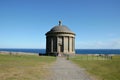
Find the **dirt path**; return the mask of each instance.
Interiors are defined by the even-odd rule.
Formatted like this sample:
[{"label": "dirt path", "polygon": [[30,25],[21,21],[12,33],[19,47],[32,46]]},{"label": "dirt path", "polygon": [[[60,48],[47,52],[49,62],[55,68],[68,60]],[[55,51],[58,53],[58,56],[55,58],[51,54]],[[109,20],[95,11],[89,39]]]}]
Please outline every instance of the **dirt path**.
[{"label": "dirt path", "polygon": [[58,57],[55,63],[52,67],[51,69],[53,76],[50,77],[49,80],[94,80],[89,77],[91,76],[89,76],[85,73],[85,69],[81,68],[80,68],[76,65],[68,60],[64,59],[66,58]]}]

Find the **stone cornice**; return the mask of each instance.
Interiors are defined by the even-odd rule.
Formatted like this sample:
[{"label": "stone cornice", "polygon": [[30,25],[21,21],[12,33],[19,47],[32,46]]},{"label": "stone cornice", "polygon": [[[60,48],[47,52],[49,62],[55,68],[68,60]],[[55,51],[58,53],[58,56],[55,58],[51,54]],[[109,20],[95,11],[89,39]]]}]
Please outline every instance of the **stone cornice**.
[{"label": "stone cornice", "polygon": [[69,32],[49,32],[51,31],[48,32],[44,35],[55,34],[68,34],[77,35],[75,33]]}]

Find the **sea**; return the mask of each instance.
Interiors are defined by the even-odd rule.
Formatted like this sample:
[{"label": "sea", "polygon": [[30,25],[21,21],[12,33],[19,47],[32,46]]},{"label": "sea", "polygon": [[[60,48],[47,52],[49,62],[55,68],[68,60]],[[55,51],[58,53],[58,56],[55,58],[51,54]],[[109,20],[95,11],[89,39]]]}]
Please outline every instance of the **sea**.
[{"label": "sea", "polygon": [[[120,49],[75,49],[76,54],[120,54]],[[0,47],[0,51],[14,52],[20,52],[31,53],[40,54],[38,53],[45,54],[45,51],[47,50],[43,49],[11,49],[3,48],[1,49]]]}]

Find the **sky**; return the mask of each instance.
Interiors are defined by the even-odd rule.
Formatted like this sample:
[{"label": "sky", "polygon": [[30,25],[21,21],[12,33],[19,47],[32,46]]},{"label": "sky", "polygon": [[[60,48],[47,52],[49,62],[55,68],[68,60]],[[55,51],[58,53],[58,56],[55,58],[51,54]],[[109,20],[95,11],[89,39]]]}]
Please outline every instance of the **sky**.
[{"label": "sky", "polygon": [[45,49],[46,47],[46,38],[45,33],[47,32],[56,25],[58,25],[58,21],[61,20],[63,25],[65,25],[76,34],[75,39],[75,48],[78,49],[120,49],[120,0],[0,0],[0,48],[28,48]]}]

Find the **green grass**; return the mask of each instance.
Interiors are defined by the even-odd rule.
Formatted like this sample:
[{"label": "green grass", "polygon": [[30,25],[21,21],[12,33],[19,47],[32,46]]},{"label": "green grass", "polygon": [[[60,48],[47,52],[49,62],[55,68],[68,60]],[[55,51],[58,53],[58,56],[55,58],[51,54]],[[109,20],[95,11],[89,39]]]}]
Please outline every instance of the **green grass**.
[{"label": "green grass", "polygon": [[28,55],[1,55],[0,53],[0,80],[43,80],[48,77],[45,76],[50,76],[51,73],[50,72],[48,68],[49,68],[51,64],[55,61],[55,57],[45,56]]},{"label": "green grass", "polygon": [[75,63],[79,65],[78,66],[85,68],[90,74],[94,76],[99,80],[120,80],[120,56],[113,56],[112,60],[107,60],[103,59],[105,60],[100,59],[102,60],[98,59],[100,60],[94,58],[93,60],[91,57],[88,57],[92,59],[89,60],[85,59],[84,58],[86,58],[85,54],[83,58],[82,56],[83,60],[81,60],[81,56],[77,56],[73,58],[70,59]]}]

